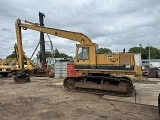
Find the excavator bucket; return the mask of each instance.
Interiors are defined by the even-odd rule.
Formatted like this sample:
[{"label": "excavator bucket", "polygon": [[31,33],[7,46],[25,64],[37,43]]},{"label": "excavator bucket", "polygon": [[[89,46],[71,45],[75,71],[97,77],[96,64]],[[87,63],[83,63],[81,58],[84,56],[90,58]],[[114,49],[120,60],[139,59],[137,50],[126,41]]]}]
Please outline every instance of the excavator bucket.
[{"label": "excavator bucket", "polygon": [[24,83],[30,82],[30,78],[28,74],[24,73],[19,73],[21,74],[16,74],[14,78],[14,82],[17,83],[21,84]]}]

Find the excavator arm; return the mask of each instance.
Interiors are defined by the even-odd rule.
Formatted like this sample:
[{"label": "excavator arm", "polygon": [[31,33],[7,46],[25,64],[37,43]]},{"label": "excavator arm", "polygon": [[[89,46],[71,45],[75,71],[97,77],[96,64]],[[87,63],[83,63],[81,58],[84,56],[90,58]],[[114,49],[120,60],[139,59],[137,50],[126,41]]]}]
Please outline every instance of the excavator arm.
[{"label": "excavator arm", "polygon": [[30,22],[25,20],[23,24],[19,18],[16,22],[15,26],[16,28],[17,43],[18,47],[19,58],[18,59],[20,60],[18,60],[20,64],[20,69],[24,70],[23,55],[23,50],[22,39],[21,28],[25,29],[23,30],[29,29],[45,33],[60,37],[75,41],[76,41],[82,44],[92,44],[92,41],[85,35],[81,33],[69,31],[56,29],[55,28],[51,28],[42,26],[39,26],[39,24]]},{"label": "excavator arm", "polygon": [[[32,68],[36,68],[35,64],[31,61],[31,59],[28,58],[23,51],[23,58],[24,58],[24,60],[26,60],[27,61],[27,65],[31,65],[32,66]],[[18,61],[18,58],[19,58],[19,54],[18,54],[18,45],[15,42],[14,49],[15,49],[16,57]],[[18,63],[19,65],[20,63]],[[18,62],[19,62],[19,61]]]},{"label": "excavator arm", "polygon": [[25,20],[25,23],[21,23],[21,22],[18,18],[17,23],[18,26],[23,28],[24,29],[28,29],[26,28],[33,30],[41,32],[50,34],[56,36],[64,38],[71,40],[76,41],[80,43],[82,43],[89,44],[93,42],[85,35],[81,33],[69,31],[56,29],[55,28],[51,28],[42,26],[38,26],[40,25],[36,23],[29,22]]}]

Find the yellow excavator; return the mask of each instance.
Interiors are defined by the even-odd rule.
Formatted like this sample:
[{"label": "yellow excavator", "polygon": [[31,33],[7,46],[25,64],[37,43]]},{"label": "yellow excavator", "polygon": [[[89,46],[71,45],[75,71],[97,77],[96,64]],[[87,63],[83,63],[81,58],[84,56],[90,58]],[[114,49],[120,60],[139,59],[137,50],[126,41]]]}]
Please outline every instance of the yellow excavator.
[{"label": "yellow excavator", "polygon": [[7,58],[9,59],[4,59],[2,60],[1,58],[0,63],[0,75],[3,77],[7,77],[12,75],[12,64],[11,63],[16,59],[12,58]]},{"label": "yellow excavator", "polygon": [[[83,72],[82,76],[74,77],[69,77],[65,78],[63,84],[64,88],[68,90],[79,91],[84,91],[98,93],[106,94],[110,93],[117,94],[130,95],[132,94],[134,89],[132,81],[129,77],[125,76],[127,75],[142,76],[142,73],[141,66],[136,66],[134,55],[133,53],[124,53],[126,52],[119,53],[99,54],[98,51],[98,46],[97,44],[92,42],[90,38],[85,35],[81,33],[63,30],[41,26],[39,24],[30,22],[25,20],[23,23],[20,19],[18,19],[15,24],[16,28],[16,32],[18,49],[20,65],[20,69],[24,70],[23,57],[23,52],[22,38],[21,29],[25,29],[23,30],[29,29],[49,34],[60,37],[79,42],[79,44],[76,44],[76,55],[74,60],[75,68],[78,72]],[[28,81],[26,78],[30,79],[28,78],[30,77],[25,77],[26,82]]]}]

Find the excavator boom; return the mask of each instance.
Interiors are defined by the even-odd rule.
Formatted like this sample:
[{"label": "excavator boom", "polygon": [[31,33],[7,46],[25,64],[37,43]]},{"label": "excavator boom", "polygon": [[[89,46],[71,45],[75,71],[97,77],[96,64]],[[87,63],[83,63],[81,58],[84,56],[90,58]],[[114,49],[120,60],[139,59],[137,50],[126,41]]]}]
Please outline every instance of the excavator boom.
[{"label": "excavator boom", "polygon": [[92,42],[87,36],[81,33],[68,31],[64,30],[60,30],[58,29],[52,28],[41,26],[38,25],[40,24],[30,22],[25,20],[25,24],[24,22],[23,24],[19,18],[16,22],[15,26],[16,28],[17,43],[18,47],[19,58],[20,68],[23,69],[24,69],[23,65],[24,67],[22,60],[23,62],[23,55],[22,51],[23,51],[22,41],[21,28],[25,29],[23,30],[29,29],[45,33],[60,37],[68,39],[79,42],[80,43],[87,44],[91,44]]},{"label": "excavator boom", "polygon": [[41,32],[50,34],[56,36],[64,38],[71,40],[76,41],[80,43],[89,44],[93,42],[85,35],[81,33],[69,31],[63,30],[52,28],[42,26],[38,26],[40,25],[35,23],[29,22],[25,20],[25,23],[20,23],[22,22],[18,19],[16,23],[16,25],[23,28],[24,29],[29,29]]}]

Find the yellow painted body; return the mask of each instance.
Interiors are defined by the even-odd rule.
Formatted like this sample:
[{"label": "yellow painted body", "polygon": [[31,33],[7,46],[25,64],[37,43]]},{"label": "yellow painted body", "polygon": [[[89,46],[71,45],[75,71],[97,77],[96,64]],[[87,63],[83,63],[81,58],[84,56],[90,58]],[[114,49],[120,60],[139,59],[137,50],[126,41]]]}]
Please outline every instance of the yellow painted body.
[{"label": "yellow painted body", "polygon": [[15,59],[16,58],[7,58],[9,59],[5,59],[1,60],[0,65],[0,72],[11,72],[12,68],[12,64],[14,63]]},{"label": "yellow painted body", "polygon": [[[88,44],[82,45],[84,44],[78,44],[77,46],[76,55],[76,59],[74,61],[75,65],[80,66],[84,66],[84,67],[89,65],[90,68],[88,69],[78,69],[78,68],[75,70],[85,73],[98,73],[109,74],[126,75],[135,75],[133,76],[138,77],[142,76],[142,73],[141,66],[136,66],[134,55],[133,53],[112,53],[106,54],[108,53],[102,54],[98,54],[96,51],[96,49],[97,45],[93,43],[92,44]],[[80,60],[78,58],[78,49],[84,47],[88,47],[89,49],[88,55],[88,59],[84,59]],[[113,66],[111,67],[118,66],[126,66],[123,68],[130,68],[132,66],[134,67],[133,70],[120,70],[100,69],[96,66],[101,66],[103,68],[104,66],[104,68],[108,66]],[[93,65],[93,69],[92,67]]]}]

